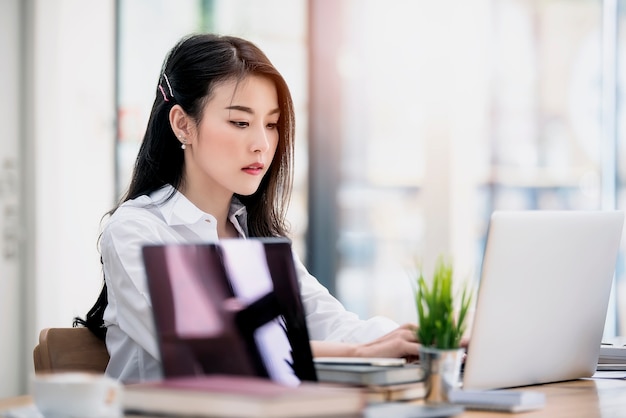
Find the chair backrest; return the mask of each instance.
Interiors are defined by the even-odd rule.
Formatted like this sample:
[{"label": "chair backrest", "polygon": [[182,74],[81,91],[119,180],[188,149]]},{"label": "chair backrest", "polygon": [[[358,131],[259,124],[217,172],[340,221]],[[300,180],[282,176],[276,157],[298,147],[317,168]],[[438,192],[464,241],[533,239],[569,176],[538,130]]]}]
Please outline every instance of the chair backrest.
[{"label": "chair backrest", "polygon": [[76,328],[44,328],[39,335],[39,344],[33,349],[33,356],[35,372],[80,371],[100,373],[104,373],[109,360],[109,355],[104,341],[100,340],[85,327]]}]

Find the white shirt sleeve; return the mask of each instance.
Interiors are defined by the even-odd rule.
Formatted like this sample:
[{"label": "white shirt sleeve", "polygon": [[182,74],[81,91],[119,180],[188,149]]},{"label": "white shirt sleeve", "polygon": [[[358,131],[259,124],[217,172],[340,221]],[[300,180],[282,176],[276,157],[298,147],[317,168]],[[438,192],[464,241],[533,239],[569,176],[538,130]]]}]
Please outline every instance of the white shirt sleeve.
[{"label": "white shirt sleeve", "polygon": [[396,322],[384,317],[378,316],[365,320],[359,319],[355,313],[347,311],[341,303],[334,297],[328,291],[318,280],[309,273],[294,251],[294,260],[300,287],[301,296],[304,307],[310,340],[322,340],[355,343],[363,343],[371,341],[392,331],[399,326]]},{"label": "white shirt sleeve", "polygon": [[161,378],[160,358],[152,311],[152,307],[147,286],[141,248],[147,243],[156,243],[162,241],[157,232],[149,223],[143,222],[140,216],[135,219],[126,219],[122,222],[111,222],[104,231],[100,241],[102,257],[105,261],[104,271],[108,292],[108,304],[104,317],[107,333],[106,343],[111,357],[106,373],[124,381],[140,381]]}]

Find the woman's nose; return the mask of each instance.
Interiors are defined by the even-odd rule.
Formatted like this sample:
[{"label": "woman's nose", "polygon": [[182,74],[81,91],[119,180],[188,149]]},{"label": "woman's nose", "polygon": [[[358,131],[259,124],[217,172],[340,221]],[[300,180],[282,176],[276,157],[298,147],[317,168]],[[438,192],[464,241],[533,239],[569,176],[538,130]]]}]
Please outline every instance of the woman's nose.
[{"label": "woman's nose", "polygon": [[266,152],[269,148],[270,141],[268,136],[269,134],[264,128],[257,133],[255,133],[252,144],[252,152]]}]

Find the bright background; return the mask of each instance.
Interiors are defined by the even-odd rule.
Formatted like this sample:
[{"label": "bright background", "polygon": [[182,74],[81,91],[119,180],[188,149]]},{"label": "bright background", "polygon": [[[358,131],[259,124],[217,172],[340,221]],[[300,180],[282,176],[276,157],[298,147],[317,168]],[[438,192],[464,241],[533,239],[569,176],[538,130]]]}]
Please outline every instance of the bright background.
[{"label": "bright background", "polygon": [[[211,31],[242,36],[260,45],[292,87],[297,113],[296,184],[289,215],[295,246],[313,273],[350,309],[365,317],[384,314],[399,322],[415,321],[410,272],[417,258],[428,273],[438,254],[452,255],[459,278],[477,282],[489,214],[496,209],[626,209],[624,62],[626,55],[626,1],[572,0],[81,0],[0,0],[1,112],[3,131],[0,150],[0,376],[0,397],[27,392],[33,350],[40,328],[71,325],[73,316],[83,316],[96,299],[102,281],[97,242],[101,218],[125,190],[154,96],[163,56],[180,37],[191,32]],[[626,288],[621,250],[605,335],[626,334]]]}]

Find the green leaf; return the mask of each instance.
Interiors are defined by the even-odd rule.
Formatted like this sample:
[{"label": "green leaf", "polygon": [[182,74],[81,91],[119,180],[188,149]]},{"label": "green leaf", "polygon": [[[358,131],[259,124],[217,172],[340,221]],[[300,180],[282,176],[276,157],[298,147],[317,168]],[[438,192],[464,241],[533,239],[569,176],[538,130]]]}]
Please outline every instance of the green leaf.
[{"label": "green leaf", "polygon": [[472,293],[467,285],[462,289],[458,313],[455,313],[455,304],[453,274],[453,268],[451,263],[440,256],[437,260],[430,286],[425,280],[421,270],[417,277],[417,284],[415,294],[415,300],[419,326],[416,334],[418,339],[423,345],[445,349],[458,348],[466,326],[467,315],[472,299]]}]

